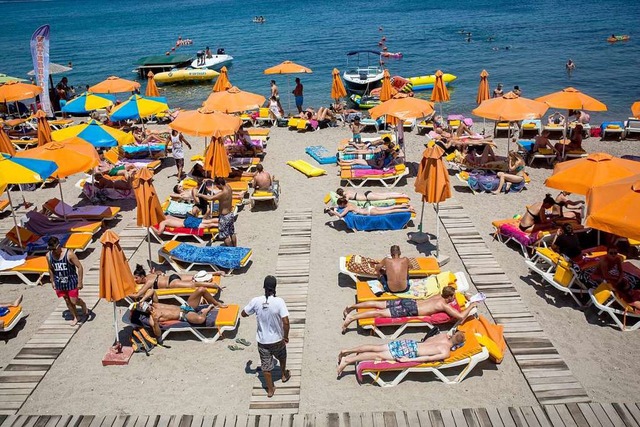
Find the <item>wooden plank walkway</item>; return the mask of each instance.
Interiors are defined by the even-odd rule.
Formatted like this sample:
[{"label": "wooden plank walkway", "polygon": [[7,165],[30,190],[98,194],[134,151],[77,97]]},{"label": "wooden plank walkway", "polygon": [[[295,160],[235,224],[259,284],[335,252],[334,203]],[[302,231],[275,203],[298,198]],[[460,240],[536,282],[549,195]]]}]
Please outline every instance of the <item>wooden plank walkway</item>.
[{"label": "wooden plank walkway", "polygon": [[455,248],[476,288],[487,295],[486,305],[495,321],[504,326],[505,339],[526,380],[541,405],[554,404],[590,402],[590,397],[569,369],[567,365],[521,298],[517,290],[496,260],[464,209],[454,202],[448,202],[440,205],[440,218]]},{"label": "wooden plank walkway", "polygon": [[462,427],[507,427],[516,426],[520,427],[619,426],[640,426],[640,406],[635,403],[614,404],[586,403],[573,403],[547,406],[449,409],[376,412],[352,412],[309,414],[199,415],[129,415],[123,414],[102,416],[84,415],[18,415],[0,416],[0,427],[316,427]]},{"label": "wooden plank walkway", "polygon": [[[81,325],[71,327],[62,314],[68,309],[62,299],[54,310],[15,357],[0,373],[0,414],[9,415],[17,413],[44,377],[57,358],[61,354]],[[99,257],[89,268],[85,267],[84,280],[84,286],[81,292],[81,297],[90,309],[94,309],[99,301],[99,267],[100,261]],[[135,225],[135,218],[123,231],[120,235],[122,248],[128,259],[135,253],[146,235],[146,230]],[[101,244],[96,241],[97,250],[101,250]]]},{"label": "wooden plank walkway", "polygon": [[[311,210],[285,210],[275,274],[278,280],[277,295],[285,300],[289,311],[290,327],[289,342],[287,346],[287,368],[291,374],[291,378],[286,384],[279,381],[281,373],[279,367],[273,371],[273,377],[276,382],[276,393],[271,399],[266,396],[262,373],[257,377],[254,383],[248,412],[252,416],[263,414],[273,414],[274,420],[281,415],[298,413],[299,408],[302,364],[306,319],[307,296],[309,279],[311,240],[312,214]],[[239,425],[239,424],[225,424],[223,425]]]}]

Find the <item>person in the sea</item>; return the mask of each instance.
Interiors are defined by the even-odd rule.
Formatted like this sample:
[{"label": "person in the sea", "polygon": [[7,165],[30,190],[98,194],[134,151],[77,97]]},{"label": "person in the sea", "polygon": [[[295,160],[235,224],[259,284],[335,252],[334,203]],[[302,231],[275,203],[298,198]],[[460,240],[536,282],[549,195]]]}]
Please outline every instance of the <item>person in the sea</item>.
[{"label": "person in the sea", "polygon": [[503,185],[507,184],[504,190],[508,194],[512,184],[516,184],[524,182],[525,178],[525,163],[523,158],[519,154],[514,151],[509,151],[508,156],[508,171],[506,172],[501,171],[496,174],[499,179],[498,188],[491,193],[498,194],[503,191]]},{"label": "person in the sea", "polygon": [[551,221],[546,212],[547,209],[551,209],[556,203],[551,194],[546,194],[543,201],[527,206],[524,214],[521,218],[519,224],[520,230],[524,232],[533,232],[542,229],[549,228]]},{"label": "person in the sea", "polygon": [[572,59],[568,59],[567,64],[566,62],[565,67],[568,73],[571,73],[574,69],[575,71],[576,66]]},{"label": "person in the sea", "polygon": [[410,198],[409,194],[397,192],[377,192],[369,190],[366,190],[362,192],[358,192],[349,190],[347,189],[339,188],[336,190],[336,194],[341,197],[345,198],[348,200],[369,202],[372,201],[376,201],[392,199],[405,198]]},{"label": "person in the sea", "polygon": [[[448,286],[444,286],[440,295],[435,295],[429,298],[420,300],[407,298],[402,298],[394,300],[382,301],[369,301],[357,303],[346,307],[343,312],[344,321],[342,325],[342,333],[344,334],[351,323],[360,319],[379,318],[393,318],[423,316],[427,316],[439,313],[445,313],[450,317],[456,321],[463,320],[477,307],[477,303],[469,303],[465,309],[461,311],[458,310],[451,305],[455,300],[455,288]],[[359,309],[372,309],[366,311],[352,313]]]},{"label": "person in the sea", "polygon": [[296,107],[299,113],[303,113],[303,103],[304,99],[303,94],[303,89],[304,89],[302,84],[300,78],[296,78],[295,81],[296,85],[292,93],[294,95]]},{"label": "person in the sea", "polygon": [[203,287],[213,289],[222,290],[224,287],[212,282],[213,276],[225,276],[223,271],[210,272],[200,271],[194,275],[188,274],[177,274],[173,273],[168,275],[165,273],[156,271],[153,269],[147,274],[143,266],[138,263],[133,273],[135,284],[142,285],[138,291],[131,296],[136,299],[142,298],[149,289],[157,290],[158,289],[185,288],[190,288]]},{"label": "person in the sea", "polygon": [[409,289],[409,269],[410,263],[409,259],[405,257],[401,257],[401,251],[398,245],[393,245],[390,249],[390,257],[386,257],[379,262],[376,266],[376,271],[378,279],[386,292],[397,293],[407,292]]},{"label": "person in the sea", "polygon": [[451,337],[447,334],[438,334],[429,338],[422,342],[414,340],[398,340],[387,343],[389,344],[363,345],[354,348],[342,350],[339,355],[339,362],[337,370],[338,376],[341,376],[345,368],[350,365],[365,361],[386,361],[409,362],[432,362],[445,360],[451,355],[451,351],[464,345],[465,339],[465,334],[461,331],[456,331]]},{"label": "person in the sea", "polygon": [[522,96],[522,91],[518,85],[515,85],[513,89],[513,93],[518,96]]},{"label": "person in the sea", "polygon": [[336,201],[338,207],[326,208],[324,212],[331,216],[335,216],[342,218],[350,212],[357,214],[369,216],[383,215],[393,213],[409,212],[416,213],[413,207],[407,204],[402,204],[385,207],[370,206],[363,208],[348,203],[347,198],[340,198]]}]

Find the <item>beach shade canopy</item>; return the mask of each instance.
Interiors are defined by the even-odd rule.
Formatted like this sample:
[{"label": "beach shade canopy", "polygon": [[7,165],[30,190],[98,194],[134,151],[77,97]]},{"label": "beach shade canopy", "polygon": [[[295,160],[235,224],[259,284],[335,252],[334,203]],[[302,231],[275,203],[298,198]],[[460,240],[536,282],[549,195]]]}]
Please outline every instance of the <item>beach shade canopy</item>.
[{"label": "beach shade canopy", "polygon": [[640,118],[640,101],[636,101],[638,102],[633,103],[631,107],[631,110],[634,117],[639,118]]},{"label": "beach shade canopy", "polygon": [[99,297],[111,302],[119,301],[135,292],[135,281],[123,251],[119,243],[119,236],[113,230],[106,230],[100,239],[102,246],[100,261]]},{"label": "beach shade canopy", "polygon": [[450,96],[445,83],[443,79],[443,73],[441,70],[437,70],[435,74],[435,81],[430,100],[433,102],[446,102],[450,100]]},{"label": "beach shade canopy", "polygon": [[5,153],[12,156],[15,155],[16,151],[15,148],[11,142],[9,137],[5,130],[4,130],[3,126],[0,125],[0,153]]},{"label": "beach shade canopy", "polygon": [[228,177],[231,171],[231,167],[229,161],[227,152],[221,138],[215,138],[209,145],[205,154],[204,167],[205,171],[209,172],[211,177]]},{"label": "beach shade canopy", "polygon": [[388,100],[392,99],[395,94],[397,94],[397,90],[392,86],[391,81],[390,75],[388,69],[385,69],[383,73],[382,87],[381,88],[379,97],[382,102],[388,101]]},{"label": "beach shade canopy", "polygon": [[557,108],[571,110],[604,111],[607,111],[607,106],[603,103],[594,98],[587,95],[572,87],[568,87],[560,91],[536,98],[536,101],[545,103],[552,108]]},{"label": "beach shade canopy", "polygon": [[480,74],[480,81],[477,94],[476,101],[477,105],[479,105],[485,100],[490,99],[490,91],[488,79],[489,74],[486,70],[482,70]]},{"label": "beach shade canopy", "polygon": [[91,111],[108,107],[113,105],[116,101],[115,95],[105,94],[96,94],[89,92],[85,92],[70,101],[60,109],[65,113],[76,114],[85,114]]},{"label": "beach shade canopy", "polygon": [[194,136],[216,137],[219,138],[225,136],[235,134],[242,124],[240,117],[230,115],[203,108],[194,110],[181,111],[173,122],[169,123],[169,127],[183,133]]},{"label": "beach shade canopy", "polygon": [[65,128],[52,132],[51,136],[54,141],[60,141],[75,137],[80,138],[97,148],[105,148],[120,145],[130,144],[134,142],[134,136],[130,133],[124,132],[118,129],[107,126],[96,120],[90,120],[89,122]]},{"label": "beach shade canopy", "polygon": [[422,99],[411,97],[391,99],[383,103],[372,108],[369,112],[372,118],[375,119],[384,115],[392,116],[402,120],[407,120],[420,118],[429,116],[434,113],[433,105],[428,101]]},{"label": "beach shade canopy", "polygon": [[[49,64],[49,74],[52,75],[60,74],[68,72],[72,70],[74,68],[67,66],[51,62]],[[27,73],[27,74],[31,76],[35,76],[35,72],[36,71],[32,70]]]},{"label": "beach shade canopy", "polygon": [[115,76],[111,76],[103,81],[89,88],[89,91],[95,93],[116,93],[131,92],[136,90],[140,88],[140,83]]},{"label": "beach shade canopy", "polygon": [[586,225],[593,228],[631,239],[640,240],[640,221],[638,221],[638,212],[640,212],[640,174],[594,187],[586,193],[587,210]]},{"label": "beach shade canopy", "polygon": [[332,72],[332,81],[331,98],[337,101],[341,98],[346,97],[347,93],[341,78],[339,70],[335,67]]},{"label": "beach shade canopy", "polygon": [[145,97],[138,95],[132,95],[130,98],[112,109],[109,116],[112,121],[120,121],[132,119],[141,119],[163,112],[167,111],[169,108],[165,97]]},{"label": "beach shade canopy", "polygon": [[229,80],[228,75],[228,71],[226,66],[223,66],[220,71],[220,73],[213,88],[213,92],[219,92],[224,91],[233,87]]},{"label": "beach shade canopy", "polygon": [[42,146],[51,142],[52,141],[51,130],[50,126],[47,120],[46,115],[43,110],[38,110],[34,116],[37,120],[37,132],[38,146]]},{"label": "beach shade canopy", "polygon": [[154,77],[154,73],[150,70],[147,75],[148,79],[147,80],[147,85],[145,91],[145,96],[148,97],[160,97],[160,94],[157,86],[153,77]]},{"label": "beach shade canopy", "polygon": [[132,185],[135,194],[137,205],[137,210],[136,217],[138,226],[150,227],[159,223],[165,219],[164,213],[152,182],[154,175],[152,171],[147,168],[140,168],[135,174]]},{"label": "beach shade canopy", "polygon": [[49,175],[59,179],[67,177],[76,173],[88,171],[98,165],[100,159],[98,153],[92,145],[81,139],[76,137],[61,141],[51,142],[45,145],[19,152],[16,155],[17,158],[30,158],[34,159],[47,160],[55,163],[58,167],[56,171]]},{"label": "beach shade canopy", "polygon": [[203,105],[204,109],[217,111],[225,113],[236,113],[251,110],[259,109],[265,102],[265,97],[261,95],[243,91],[234,86],[226,90],[211,93]]},{"label": "beach shade canopy", "polygon": [[26,156],[14,157],[4,153],[0,153],[0,185],[11,184],[28,184],[40,182],[48,178],[54,174],[59,166],[53,161],[30,158]]},{"label": "beach shade canopy", "polygon": [[26,82],[26,80],[24,79],[19,78],[0,73],[0,84],[3,84],[12,81],[22,82]]},{"label": "beach shade canopy", "polygon": [[270,75],[271,74],[291,74],[308,73],[312,73],[311,69],[301,65],[295,63],[289,60],[286,60],[279,64],[264,70],[264,74]]},{"label": "beach shade canopy", "polygon": [[33,84],[17,82],[18,81],[10,81],[0,86],[0,102],[14,102],[34,98],[42,92],[42,88]]},{"label": "beach shade canopy", "polygon": [[552,188],[577,194],[586,195],[591,188],[608,184],[615,181],[639,174],[640,174],[640,162],[618,158],[606,153],[591,153],[587,157],[563,162],[556,164],[553,174],[544,182],[546,186]]},{"label": "beach shade canopy", "polygon": [[537,119],[544,115],[548,108],[547,104],[518,96],[512,92],[508,92],[501,97],[484,100],[476,109],[472,110],[473,114],[490,120],[501,121],[517,121],[531,119]]}]

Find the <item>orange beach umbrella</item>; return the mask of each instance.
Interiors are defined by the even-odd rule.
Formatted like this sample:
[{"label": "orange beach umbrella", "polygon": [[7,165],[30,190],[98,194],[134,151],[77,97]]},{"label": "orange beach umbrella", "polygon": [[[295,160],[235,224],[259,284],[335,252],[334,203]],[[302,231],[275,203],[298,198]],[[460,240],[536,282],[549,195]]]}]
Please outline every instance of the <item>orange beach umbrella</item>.
[{"label": "orange beach umbrella", "polygon": [[203,104],[204,109],[213,110],[225,113],[234,113],[257,109],[265,103],[265,97],[261,95],[243,91],[234,86],[225,90],[211,93],[207,99]]},{"label": "orange beach umbrella", "polygon": [[[165,219],[164,213],[152,182],[154,174],[147,168],[141,168],[135,175],[133,180],[132,187],[134,191],[137,206],[136,217],[138,226],[142,226],[148,228],[158,224]],[[151,262],[151,249],[149,232],[147,238],[149,253],[149,262]]]},{"label": "orange beach umbrella", "polygon": [[640,118],[640,101],[639,101],[632,103],[631,109],[633,116],[637,118]]},{"label": "orange beach umbrella", "polygon": [[486,70],[482,70],[480,74],[480,81],[477,94],[476,101],[477,105],[479,105],[485,100],[490,99],[490,91],[488,79],[489,74]]},{"label": "orange beach umbrella", "polygon": [[154,73],[150,71],[147,75],[148,78],[145,92],[145,96],[148,97],[160,97],[160,94],[157,86],[153,77],[154,77]]},{"label": "orange beach umbrella", "polygon": [[547,187],[583,195],[586,195],[591,188],[609,184],[609,183],[635,175],[640,174],[640,162],[618,158],[606,153],[591,153],[587,157],[568,161],[556,164],[553,174],[544,182]]},{"label": "orange beach umbrella", "polygon": [[479,106],[472,111],[473,114],[490,120],[501,121],[516,121],[539,118],[546,112],[549,106],[541,102],[517,96],[512,92],[508,92],[501,97],[484,100]]},{"label": "orange beach umbrella", "polygon": [[390,75],[388,69],[385,69],[383,73],[382,87],[380,93],[380,99],[383,103],[393,98],[394,95],[397,94],[397,90],[392,86],[391,81]]},{"label": "orange beach umbrella", "polygon": [[331,98],[338,102],[339,99],[347,96],[347,93],[341,78],[340,77],[340,73],[338,69],[334,68],[332,72],[332,81]]},{"label": "orange beach umbrella", "polygon": [[232,85],[228,78],[228,71],[226,66],[223,66],[220,71],[220,73],[213,88],[213,92],[219,92],[224,91],[232,87]]},{"label": "orange beach umbrella", "polygon": [[308,73],[312,73],[311,69],[301,65],[295,63],[289,60],[286,60],[281,63],[275,66],[268,68],[264,70],[264,74],[287,74]]},{"label": "orange beach umbrella", "polygon": [[22,83],[17,81],[10,81],[0,86],[0,102],[14,102],[34,98],[42,92],[42,88],[38,86],[26,83]]},{"label": "orange beach umbrella", "polygon": [[369,112],[372,118],[375,119],[384,115],[392,116],[402,120],[416,119],[429,116],[434,113],[433,105],[428,101],[422,99],[411,97],[404,98],[394,98],[372,108]]},{"label": "orange beach umbrella", "polygon": [[51,133],[51,129],[46,117],[46,113],[42,110],[38,110],[34,116],[37,120],[37,133],[38,145],[41,146],[51,142],[52,138]]},{"label": "orange beach umbrella", "polygon": [[221,138],[215,138],[209,145],[205,156],[204,165],[205,171],[209,172],[211,177],[228,177],[231,171],[231,167],[229,161],[227,152]]},{"label": "orange beach umbrella", "polygon": [[131,92],[140,88],[140,83],[115,76],[111,76],[103,81],[89,88],[89,92],[96,93],[116,93]]},{"label": "orange beach umbrella", "polygon": [[169,127],[192,136],[219,137],[225,136],[233,134],[239,129],[242,124],[242,120],[238,117],[203,108],[195,110],[182,111],[173,122],[169,124]]},{"label": "orange beach umbrella", "polygon": [[16,152],[15,148],[11,142],[9,137],[7,133],[5,131],[2,125],[0,125],[0,152],[8,154],[12,156],[15,156]]},{"label": "orange beach umbrella", "polygon": [[600,230],[631,239],[640,240],[640,223],[637,219],[640,208],[640,174],[591,188],[587,193],[587,214],[586,225]]},{"label": "orange beach umbrella", "polygon": [[592,97],[572,87],[568,87],[560,91],[556,92],[537,98],[536,101],[543,102],[553,108],[572,110],[603,111],[607,111],[607,106],[603,103]]},{"label": "orange beach umbrella", "polygon": [[435,74],[435,81],[430,100],[433,102],[446,102],[450,100],[450,96],[445,83],[443,79],[443,73],[441,70],[437,70]]}]

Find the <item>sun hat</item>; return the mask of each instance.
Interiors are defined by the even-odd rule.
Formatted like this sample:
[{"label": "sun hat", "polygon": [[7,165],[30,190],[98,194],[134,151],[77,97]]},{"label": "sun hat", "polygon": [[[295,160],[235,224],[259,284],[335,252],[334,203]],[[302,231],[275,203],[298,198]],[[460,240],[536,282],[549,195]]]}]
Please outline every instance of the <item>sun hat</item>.
[{"label": "sun hat", "polygon": [[194,281],[202,283],[203,282],[208,282],[212,280],[213,275],[203,270],[201,270],[196,273],[193,278]]}]

